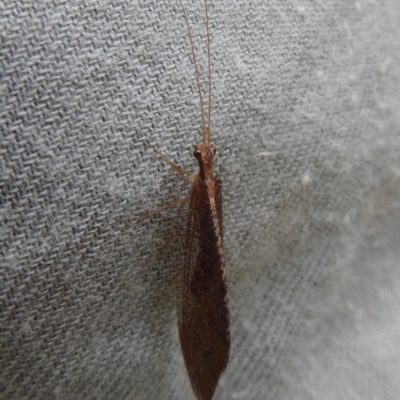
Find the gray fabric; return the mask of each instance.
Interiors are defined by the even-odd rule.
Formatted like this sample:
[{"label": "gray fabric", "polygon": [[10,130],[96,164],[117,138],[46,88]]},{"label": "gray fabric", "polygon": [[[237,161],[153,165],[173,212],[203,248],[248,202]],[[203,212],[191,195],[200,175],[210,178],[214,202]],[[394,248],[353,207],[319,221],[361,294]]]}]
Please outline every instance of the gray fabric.
[{"label": "gray fabric", "polygon": [[[1,399],[194,399],[181,357],[176,328],[174,285],[178,264],[173,251],[175,208],[146,220],[135,220],[134,213],[150,211],[171,200],[184,197],[188,189],[158,157],[141,143],[148,139],[189,174],[196,171],[192,145],[199,141],[199,111],[186,28],[178,1],[92,1],[28,2],[16,0],[1,2],[1,215]],[[225,245],[231,316],[231,357],[214,399],[397,399],[400,392],[400,246],[400,1],[210,1],[209,5],[213,78],[212,142],[218,150],[215,170],[223,180]],[[186,1],[203,82],[205,60],[204,3]]]}]

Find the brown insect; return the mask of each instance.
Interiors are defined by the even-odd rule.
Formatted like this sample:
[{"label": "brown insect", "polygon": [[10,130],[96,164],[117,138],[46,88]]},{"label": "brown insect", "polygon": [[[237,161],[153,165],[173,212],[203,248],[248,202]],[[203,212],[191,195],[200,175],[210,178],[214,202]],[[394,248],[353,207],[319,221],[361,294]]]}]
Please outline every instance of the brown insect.
[{"label": "brown insect", "polygon": [[229,315],[222,232],[222,213],[221,180],[213,176],[212,165],[216,151],[210,144],[211,110],[211,72],[208,15],[207,2],[205,0],[208,67],[208,104],[207,125],[193,43],[187,13],[181,2],[188,31],[200,104],[202,131],[202,142],[195,146],[194,155],[198,162],[199,171],[194,178],[188,177],[163,154],[151,145],[146,143],[166,161],[179,177],[194,180],[188,197],[183,200],[176,200],[146,215],[150,216],[170,206],[182,203],[189,199],[189,209],[187,227],[184,237],[184,264],[180,276],[177,293],[177,308],[179,335],[183,356],[194,393],[199,400],[211,400],[221,374],[224,370],[228,361],[230,344]]}]

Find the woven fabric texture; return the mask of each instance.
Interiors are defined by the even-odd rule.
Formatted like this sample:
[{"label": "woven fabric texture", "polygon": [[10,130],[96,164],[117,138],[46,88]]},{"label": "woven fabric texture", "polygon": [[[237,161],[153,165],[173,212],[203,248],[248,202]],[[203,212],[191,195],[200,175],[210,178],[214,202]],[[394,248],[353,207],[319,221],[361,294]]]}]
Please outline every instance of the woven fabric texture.
[{"label": "woven fabric texture", "polygon": [[[178,209],[169,209],[149,219],[135,219],[135,214],[149,211],[188,194],[188,182],[179,180],[173,172],[143,141],[151,142],[188,174],[196,172],[192,146],[200,141],[200,116],[189,43],[183,14],[178,1],[36,1],[0,1],[1,63],[0,142],[1,176],[0,399],[105,399],[166,400],[195,399],[182,360],[177,333],[174,284],[179,267],[174,251]],[[215,400],[362,399],[398,399],[400,388],[400,1],[209,0],[212,65],[212,143],[217,149],[215,171],[223,180],[224,237],[231,317],[231,358],[215,392]],[[205,10],[203,1],[186,1],[204,91],[206,78]]]}]

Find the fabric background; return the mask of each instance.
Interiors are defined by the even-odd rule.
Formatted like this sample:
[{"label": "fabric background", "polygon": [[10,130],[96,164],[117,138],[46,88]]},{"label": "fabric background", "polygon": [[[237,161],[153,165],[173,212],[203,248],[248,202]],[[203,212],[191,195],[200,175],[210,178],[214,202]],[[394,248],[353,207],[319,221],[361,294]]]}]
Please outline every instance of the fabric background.
[{"label": "fabric background", "polygon": [[[175,208],[143,221],[133,216],[185,196],[189,188],[142,141],[149,140],[188,173],[196,172],[192,146],[200,140],[198,104],[187,33],[178,1],[36,1],[0,1],[1,63],[1,306],[0,399],[194,399],[180,353],[176,324],[174,285],[178,268],[172,245],[178,212]],[[400,392],[400,8],[399,0],[321,1],[297,0],[209,1],[213,83],[212,143],[218,149],[215,171],[223,179],[225,247],[231,316],[231,354],[214,399],[397,399]],[[203,1],[186,1],[203,83],[206,45]]]}]

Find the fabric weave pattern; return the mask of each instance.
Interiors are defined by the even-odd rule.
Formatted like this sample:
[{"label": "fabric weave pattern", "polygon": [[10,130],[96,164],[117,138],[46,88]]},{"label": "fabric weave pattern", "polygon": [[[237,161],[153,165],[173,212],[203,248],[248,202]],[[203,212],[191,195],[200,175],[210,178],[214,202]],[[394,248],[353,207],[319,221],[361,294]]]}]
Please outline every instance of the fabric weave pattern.
[{"label": "fabric weave pattern", "polygon": [[[200,139],[198,103],[186,29],[179,3],[162,1],[14,1],[0,2],[1,62],[0,146],[1,174],[1,306],[0,399],[193,399],[177,338],[174,284],[178,266],[171,243],[179,210],[170,210],[147,220],[136,220],[134,216],[186,195],[189,188],[141,142],[148,139],[188,174],[197,171],[192,148]],[[400,152],[400,3],[396,0],[377,2],[322,2],[263,0],[249,2],[209,0],[213,81],[212,145],[217,148],[216,173],[223,180],[224,238],[231,320],[231,350],[229,363],[218,385],[214,399],[396,399],[400,390],[399,318]],[[204,3],[186,1],[203,84],[205,80],[206,53]]]}]

